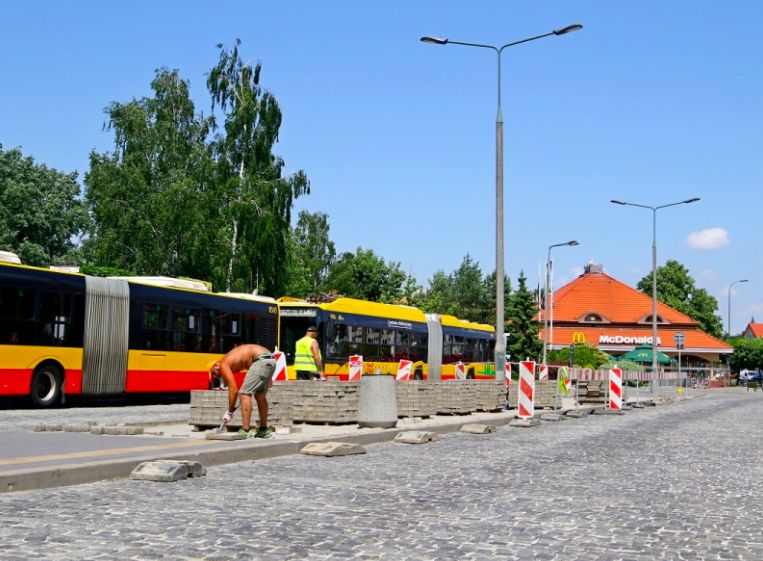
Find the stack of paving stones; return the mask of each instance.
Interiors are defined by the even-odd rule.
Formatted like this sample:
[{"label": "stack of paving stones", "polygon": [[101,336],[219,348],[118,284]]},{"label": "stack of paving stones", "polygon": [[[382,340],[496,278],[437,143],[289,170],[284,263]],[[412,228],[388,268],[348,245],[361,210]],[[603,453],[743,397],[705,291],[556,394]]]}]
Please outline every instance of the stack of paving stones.
[{"label": "stack of paving stones", "polygon": [[292,381],[284,384],[290,388],[293,408],[293,419],[298,422],[313,423],[336,424],[354,423],[358,422],[359,382],[343,382],[338,380],[330,379],[325,381],[308,381],[302,380]]},{"label": "stack of paving stones", "polygon": [[491,380],[485,381],[476,381],[470,381],[474,388],[476,396],[476,410],[488,412],[499,411],[503,409],[506,398],[506,389],[504,383],[498,384]]},{"label": "stack of paving stones", "polygon": [[581,403],[603,403],[607,401],[608,383],[603,380],[590,380],[588,381],[581,381],[579,384],[579,393],[578,398]]},{"label": "stack of paving stones", "polygon": [[436,415],[438,411],[438,387],[442,382],[421,380],[419,381],[400,381],[396,382],[396,393],[398,417],[428,417]]},{"label": "stack of paving stones", "polygon": [[[190,415],[189,424],[202,428],[219,426],[228,406],[228,391],[209,390],[191,391]],[[274,385],[268,392],[267,396],[268,402],[268,426],[283,427],[293,426],[293,408],[291,398],[282,390],[280,385]],[[238,428],[242,427],[241,410],[239,406],[227,427],[231,428]],[[253,403],[253,415],[256,419],[256,404]]]},{"label": "stack of paving stones", "polygon": [[[539,381],[535,380],[534,403],[535,408],[554,408],[555,402],[556,380],[549,380]],[[518,408],[517,396],[519,381],[513,381],[509,388],[508,399],[510,408]]]},{"label": "stack of paving stones", "polygon": [[469,380],[448,380],[438,385],[437,413],[442,415],[457,414],[469,414],[477,410],[477,397],[473,382]]}]

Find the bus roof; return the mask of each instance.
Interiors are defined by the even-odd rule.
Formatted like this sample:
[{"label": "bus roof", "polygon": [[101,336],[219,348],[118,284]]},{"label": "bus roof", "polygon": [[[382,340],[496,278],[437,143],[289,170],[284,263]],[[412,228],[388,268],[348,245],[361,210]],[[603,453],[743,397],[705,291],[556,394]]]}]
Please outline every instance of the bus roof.
[{"label": "bus roof", "polygon": [[443,326],[456,327],[491,332],[495,331],[492,325],[478,323],[459,319],[451,315],[441,315],[441,322]]},{"label": "bus roof", "polygon": [[348,313],[419,322],[426,322],[426,318],[423,312],[414,307],[408,306],[378,303],[343,297],[337,299],[330,303],[318,304],[323,309],[329,311],[343,313]]}]

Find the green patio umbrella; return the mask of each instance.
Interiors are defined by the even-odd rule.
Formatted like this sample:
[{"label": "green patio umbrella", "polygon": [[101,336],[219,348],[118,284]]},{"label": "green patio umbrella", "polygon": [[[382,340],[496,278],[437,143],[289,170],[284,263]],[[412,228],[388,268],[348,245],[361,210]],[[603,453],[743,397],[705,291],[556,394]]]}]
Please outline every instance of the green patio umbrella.
[{"label": "green patio umbrella", "polygon": [[[652,364],[652,347],[649,345],[643,345],[637,347],[628,353],[619,357],[622,360],[628,360],[639,363]],[[675,362],[675,360],[658,350],[657,353],[657,362],[661,364],[671,364]]]}]

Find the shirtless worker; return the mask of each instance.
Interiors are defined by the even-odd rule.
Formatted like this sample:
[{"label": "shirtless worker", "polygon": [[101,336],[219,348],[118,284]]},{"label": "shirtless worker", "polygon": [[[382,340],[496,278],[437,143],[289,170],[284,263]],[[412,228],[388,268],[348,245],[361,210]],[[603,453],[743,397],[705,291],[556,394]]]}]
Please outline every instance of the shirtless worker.
[{"label": "shirtless worker", "polygon": [[[266,396],[270,379],[274,374],[276,363],[270,351],[264,347],[254,344],[246,344],[234,348],[212,366],[210,373],[213,377],[222,377],[229,389],[228,408],[223,418],[223,423],[227,424],[231,420],[236,407],[237,396],[240,400],[241,406],[242,428],[238,431],[239,435],[249,438],[270,438],[273,434],[268,428],[268,404]],[[252,407],[252,394],[257,402],[259,417],[259,427],[256,432],[250,430]],[[245,369],[249,369],[239,391],[233,372]]]}]

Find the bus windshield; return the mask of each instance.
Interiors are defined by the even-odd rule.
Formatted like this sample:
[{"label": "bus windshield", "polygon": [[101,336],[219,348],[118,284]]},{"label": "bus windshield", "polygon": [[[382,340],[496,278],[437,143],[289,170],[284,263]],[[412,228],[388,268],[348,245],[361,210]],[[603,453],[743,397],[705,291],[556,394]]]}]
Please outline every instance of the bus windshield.
[{"label": "bus windshield", "polygon": [[322,310],[316,307],[280,307],[280,349],[286,356],[287,365],[293,365],[295,356],[296,342],[306,335],[307,328],[312,325],[318,326],[318,341],[323,355],[324,353],[324,326]]}]

